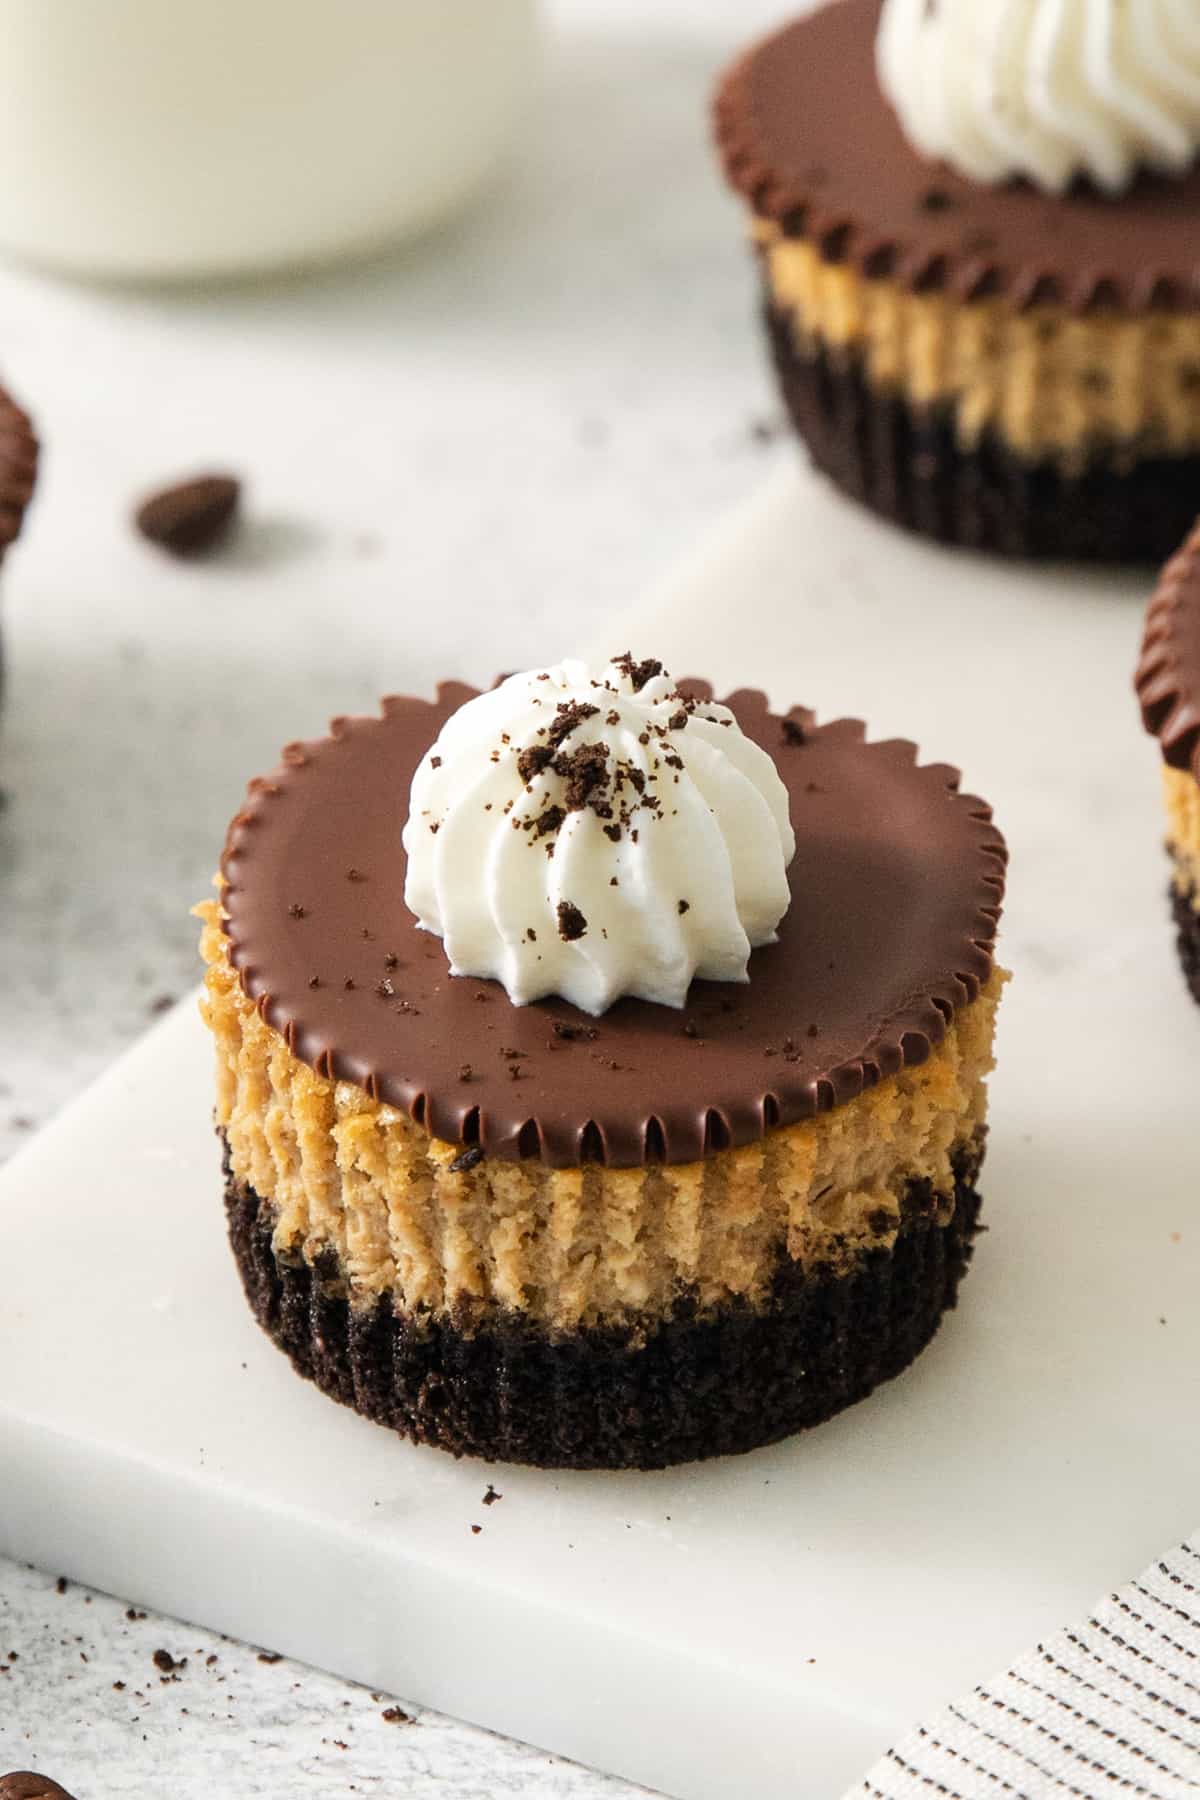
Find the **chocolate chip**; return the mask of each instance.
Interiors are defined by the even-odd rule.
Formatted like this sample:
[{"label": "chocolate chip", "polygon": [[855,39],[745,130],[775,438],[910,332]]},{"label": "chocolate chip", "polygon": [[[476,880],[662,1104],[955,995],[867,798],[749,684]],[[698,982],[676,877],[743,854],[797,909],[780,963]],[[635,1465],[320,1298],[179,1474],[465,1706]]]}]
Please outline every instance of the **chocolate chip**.
[{"label": "chocolate chip", "polygon": [[559,936],[566,942],[576,941],[586,934],[588,927],[586,918],[574,903],[564,900],[557,904],[557,919]]},{"label": "chocolate chip", "polygon": [[142,501],[135,512],[134,522],[141,535],[173,555],[182,557],[200,554],[216,546],[232,526],[240,501],[240,483],[231,475],[218,474],[197,477],[159,490]]},{"label": "chocolate chip", "polygon": [[456,1173],[463,1173],[468,1172],[478,1166],[484,1159],[484,1151],[478,1146],[470,1146],[462,1152],[449,1164],[449,1172]]}]

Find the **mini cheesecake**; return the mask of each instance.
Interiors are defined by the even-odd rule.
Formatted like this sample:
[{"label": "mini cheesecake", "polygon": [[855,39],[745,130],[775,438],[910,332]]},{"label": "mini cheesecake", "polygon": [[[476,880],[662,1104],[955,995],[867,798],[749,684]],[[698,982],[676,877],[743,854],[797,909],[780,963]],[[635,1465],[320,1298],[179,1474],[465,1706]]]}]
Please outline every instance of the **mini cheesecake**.
[{"label": "mini cheesecake", "polygon": [[1193,995],[1200,1001],[1200,525],[1165,568],[1148,610],[1142,653],[1136,675],[1136,688],[1146,729],[1160,741],[1163,759],[1163,778],[1167,820],[1167,847],[1172,863],[1170,897],[1182,967]]},{"label": "mini cheesecake", "polygon": [[[0,388],[0,561],[19,534],[36,484],[39,448],[29,417],[6,391]],[[3,676],[3,649],[0,643],[0,681]]]},{"label": "mini cheesecake", "polygon": [[1026,556],[1163,561],[1190,528],[1200,497],[1200,164],[1172,176],[1141,171],[1115,195],[1079,179],[1063,193],[1042,192],[1027,179],[983,182],[918,152],[882,90],[875,60],[882,0],[835,0],[758,43],[727,72],[716,97],[716,136],[728,178],[749,209],[771,348],[787,408],[817,467],[849,494],[893,521],[941,540]]},{"label": "mini cheesecake", "polygon": [[[380,716],[336,720],[327,738],[291,746],[230,825],[216,899],[201,907],[229,1235],[251,1309],[303,1376],[373,1421],[454,1453],[554,1467],[644,1469],[753,1448],[825,1420],[910,1364],[954,1303],[976,1231],[995,1011],[1003,978],[992,956],[1004,882],[1005,848],[985,803],[962,794],[952,768],[922,765],[908,742],[870,743],[857,721],[819,724],[801,707],[779,717],[755,691],[728,697],[729,723],[774,760],[795,835],[782,920],[749,955],[744,980],[692,979],[681,1006],[628,996],[591,1013],[551,994],[517,1006],[498,980],[452,973],[445,946],[404,905],[412,831],[448,826],[404,811],[416,771],[473,691],[451,683],[435,699],[389,698]],[[580,754],[546,764],[517,741],[494,752],[519,759],[524,795],[545,780],[548,804],[513,842],[537,859],[565,808],[592,806],[617,859],[670,812],[675,770],[699,752],[683,706],[710,705],[711,688],[684,682],[661,757],[659,813],[613,811],[579,786]],[[681,920],[719,880],[715,867],[657,868]],[[580,937],[579,920],[558,905],[564,941]],[[605,888],[627,878],[628,862],[615,861]],[[596,952],[602,914],[588,907]]]}]

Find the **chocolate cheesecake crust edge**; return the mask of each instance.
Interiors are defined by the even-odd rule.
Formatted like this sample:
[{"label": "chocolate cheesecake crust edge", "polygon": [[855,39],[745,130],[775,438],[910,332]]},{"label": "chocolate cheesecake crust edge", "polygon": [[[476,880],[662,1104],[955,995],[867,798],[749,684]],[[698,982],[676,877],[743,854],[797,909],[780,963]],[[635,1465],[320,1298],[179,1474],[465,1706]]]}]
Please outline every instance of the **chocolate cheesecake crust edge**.
[{"label": "chocolate cheesecake crust edge", "polygon": [[272,1208],[225,1166],[225,1203],[230,1240],[249,1304],[259,1323],[300,1373],[331,1397],[408,1438],[460,1455],[551,1468],[651,1469],[751,1450],[821,1423],[906,1368],[933,1337],[968,1265],[981,1205],[976,1183],[983,1154],[982,1138],[956,1158],[952,1217],[927,1182],[909,1184],[902,1226],[891,1249],[867,1250],[848,1273],[803,1272],[784,1257],[764,1305],[732,1304],[702,1313],[682,1294],[670,1317],[551,1333],[502,1308],[460,1309],[446,1317],[399,1315],[386,1295],[363,1307],[351,1306],[336,1258],[329,1254],[315,1267],[274,1250]]},{"label": "chocolate cheesecake crust edge", "polygon": [[767,302],[764,313],[771,354],[790,421],[818,467],[839,489],[889,521],[944,543],[1032,558],[1159,563],[1173,552],[1194,523],[1200,499],[1200,454],[1138,456],[1135,448],[1098,447],[1079,470],[1067,469],[1053,459],[1026,460],[992,431],[967,448],[960,441],[953,404],[913,405],[901,392],[873,383],[860,356],[816,341],[800,345],[789,310]]}]

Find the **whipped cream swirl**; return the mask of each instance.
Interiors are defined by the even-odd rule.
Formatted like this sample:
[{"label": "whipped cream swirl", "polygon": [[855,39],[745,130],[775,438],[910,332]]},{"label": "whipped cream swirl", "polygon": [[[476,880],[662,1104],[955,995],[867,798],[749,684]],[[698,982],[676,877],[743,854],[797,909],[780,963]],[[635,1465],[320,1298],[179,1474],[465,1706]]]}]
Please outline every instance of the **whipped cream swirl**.
[{"label": "whipped cream swirl", "polygon": [[1126,188],[1140,166],[1167,173],[1185,171],[1200,149],[1200,7],[1195,0],[885,0],[876,49],[879,80],[912,144],[926,156],[941,158],[974,181],[995,182],[1022,175],[1044,190],[1061,193],[1078,174],[1111,193]]},{"label": "whipped cream swirl", "polygon": [[693,978],[745,982],[750,949],[773,941],[790,896],[785,870],[795,850],[786,790],[768,753],[743,734],[728,707],[681,696],[659,662],[624,655],[595,673],[578,660],[515,675],[453,713],[415,773],[403,839],[409,861],[404,900],[423,928],[443,937],[453,974],[498,979],[518,1006],[554,993],[592,1015],[626,995],[681,1008]]}]

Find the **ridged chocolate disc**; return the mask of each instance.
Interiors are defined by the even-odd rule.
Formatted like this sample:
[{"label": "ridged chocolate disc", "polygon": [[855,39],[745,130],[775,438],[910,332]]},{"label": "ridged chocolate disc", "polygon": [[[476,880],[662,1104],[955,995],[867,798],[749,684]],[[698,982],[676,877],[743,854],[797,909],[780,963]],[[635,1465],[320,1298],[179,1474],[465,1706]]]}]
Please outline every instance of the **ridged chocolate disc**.
[{"label": "ridged chocolate disc", "polygon": [[770,752],[788,789],[798,848],[789,871],[792,899],[776,944],[753,953],[748,985],[694,982],[684,1012],[626,999],[596,1020],[555,999],[517,1009],[496,983],[450,976],[441,940],[419,930],[403,902],[406,862],[401,840],[412,773],[444,721],[474,690],[449,683],[434,701],[386,699],[381,716],[337,720],[326,739],[289,747],[277,772],[252,784],[246,806],[231,825],[222,865],[230,952],[245,990],[296,1055],[324,1075],[353,1080],[442,1138],[504,1157],[536,1156],[557,1167],[595,1159],[620,1168],[658,1159],[681,1164],[849,1100],[881,1077],[927,1057],[953,1013],[973,999],[988,977],[1003,888],[1004,845],[984,802],[959,794],[957,772],[944,766],[919,767],[912,744],[868,742],[854,720],[815,726],[807,711],[774,717],[761,694],[744,690],[727,699],[743,730]]}]

